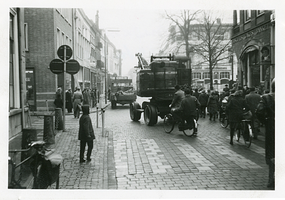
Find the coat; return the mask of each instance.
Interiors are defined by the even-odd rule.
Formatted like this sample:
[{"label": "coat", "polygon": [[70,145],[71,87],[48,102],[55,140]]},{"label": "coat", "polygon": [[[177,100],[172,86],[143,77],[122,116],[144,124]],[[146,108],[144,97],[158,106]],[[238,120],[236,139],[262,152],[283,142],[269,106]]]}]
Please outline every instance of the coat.
[{"label": "coat", "polygon": [[174,97],[172,101],[171,106],[173,108],[179,108],[183,98],[185,97],[184,90],[183,92],[180,88],[180,90],[176,91],[174,95]]},{"label": "coat", "polygon": [[260,101],[257,107],[256,113],[259,120],[264,122],[265,128],[265,155],[266,163],[269,164],[271,163],[271,159],[276,157],[275,156],[275,94],[273,93],[269,93],[271,94],[266,94],[262,96]]},{"label": "coat", "polygon": [[180,111],[182,111],[183,116],[186,117],[192,116],[195,117],[197,116],[197,110],[200,106],[200,104],[198,100],[195,96],[191,96],[189,93],[189,95],[185,95],[187,96],[182,100],[180,107],[177,109]]},{"label": "coat", "polygon": [[246,102],[249,107],[250,111],[251,109],[252,114],[254,114],[257,106],[261,99],[261,96],[258,94],[254,92],[251,92],[245,96],[245,98]]},{"label": "coat", "polygon": [[73,98],[73,110],[75,111],[77,107],[77,105],[81,103],[83,101],[83,97],[81,92],[79,91],[75,91],[77,92],[74,92],[73,96],[72,100]]},{"label": "coat", "polygon": [[208,100],[207,107],[208,111],[210,114],[214,114],[217,113],[219,107],[218,106],[218,97],[215,95],[211,95]]},{"label": "coat", "polygon": [[201,106],[207,106],[209,96],[205,93],[201,93],[199,96],[198,101],[200,102]]},{"label": "coat", "polygon": [[247,111],[250,109],[246,103],[245,99],[241,96],[237,96],[233,95],[229,101],[226,107],[226,111],[228,114],[229,123],[230,122],[234,122],[239,123],[242,119],[242,117],[244,110]]},{"label": "coat", "polygon": [[79,122],[79,127],[78,140],[87,141],[94,140],[95,138],[94,131],[91,120],[90,116],[88,114],[84,114],[80,117]]}]

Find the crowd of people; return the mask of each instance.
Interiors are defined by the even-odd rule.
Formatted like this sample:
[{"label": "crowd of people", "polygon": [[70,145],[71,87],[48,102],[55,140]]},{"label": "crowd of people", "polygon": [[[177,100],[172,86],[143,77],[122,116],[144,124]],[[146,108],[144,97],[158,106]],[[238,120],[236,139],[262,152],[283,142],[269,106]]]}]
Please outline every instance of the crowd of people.
[{"label": "crowd of people", "polygon": [[233,140],[234,134],[243,118],[245,113],[250,113],[251,116],[250,121],[254,139],[258,139],[260,132],[259,128],[262,124],[265,128],[265,156],[266,162],[269,167],[269,175],[268,188],[275,188],[274,176],[275,168],[275,79],[273,79],[271,87],[271,92],[265,90],[262,95],[260,88],[250,87],[243,87],[239,86],[230,89],[227,84],[222,92],[218,93],[217,91],[203,90],[199,93],[197,88],[194,91],[186,87],[181,88],[179,85],[175,86],[175,91],[173,100],[170,105],[172,114],[178,119],[182,119],[183,123],[192,123],[194,128],[194,134],[197,135],[197,127],[195,124],[199,118],[206,118],[208,112],[209,116],[209,120],[214,121],[219,118],[223,108],[224,99],[227,102],[225,108],[230,127],[230,145],[233,145]]},{"label": "crowd of people", "polygon": [[[65,93],[65,109],[66,107],[68,113],[72,113],[73,110],[74,118],[79,118],[80,111],[82,110],[82,105],[88,105],[91,107],[95,107],[97,104],[99,98],[97,97],[99,96],[98,92],[96,88],[92,89],[89,89],[89,87],[84,88],[82,92],[81,91],[80,87],[76,87],[73,94],[71,88],[67,89]],[[58,87],[57,91],[56,92],[56,97],[54,101],[55,108],[61,108],[63,111],[63,94],[64,94],[61,87]]]}]

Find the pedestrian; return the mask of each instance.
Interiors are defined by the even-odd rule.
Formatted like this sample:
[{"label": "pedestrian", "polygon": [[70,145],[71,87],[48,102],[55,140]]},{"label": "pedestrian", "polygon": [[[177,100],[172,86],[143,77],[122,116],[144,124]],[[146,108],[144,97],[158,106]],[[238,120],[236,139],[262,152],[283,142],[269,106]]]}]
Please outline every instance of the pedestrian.
[{"label": "pedestrian", "polygon": [[56,94],[56,97],[54,101],[55,108],[61,108],[63,111],[63,100],[61,99],[61,95],[60,94]]},{"label": "pedestrian", "polygon": [[224,93],[225,92],[229,92],[230,89],[229,88],[227,84],[226,83],[225,88],[223,88]]},{"label": "pedestrian", "polygon": [[207,105],[207,109],[210,115],[210,118],[208,119],[215,121],[216,115],[218,111],[218,98],[215,93],[214,91],[212,92],[211,93],[211,94],[208,99]]},{"label": "pedestrian", "polygon": [[187,124],[194,128],[194,132],[192,133],[195,135],[197,135],[198,130],[197,129],[197,118],[196,120],[197,115],[197,111],[200,106],[200,104],[198,100],[195,96],[191,96],[191,92],[190,89],[185,89],[185,98],[183,98],[181,103],[177,111],[181,111],[182,112],[183,126],[185,121],[187,122]]},{"label": "pedestrian", "polygon": [[72,111],[72,106],[73,108],[72,103],[72,95],[70,87],[66,92],[66,106],[68,113],[71,113]]},{"label": "pedestrian", "polygon": [[275,187],[275,180],[274,176],[275,170],[275,80],[274,78],[271,84],[271,93],[265,94],[261,96],[261,100],[257,107],[256,111],[256,115],[259,120],[265,125],[265,157],[266,163],[269,167],[269,175],[267,187],[270,188],[274,189]]},{"label": "pedestrian", "polygon": [[193,95],[191,96],[195,96],[198,100],[199,96],[199,93],[197,87],[194,91]]},{"label": "pedestrian", "polygon": [[91,97],[90,92],[88,87],[87,87],[83,90],[82,95],[83,93],[83,104],[86,105],[90,105],[91,103]]},{"label": "pedestrian", "polygon": [[206,109],[208,101],[208,97],[209,98],[204,89],[200,95],[199,94],[198,100],[200,103],[201,104],[200,109],[200,117],[201,117],[205,118],[206,114]]},{"label": "pedestrian", "polygon": [[180,111],[176,110],[180,107],[182,100],[183,98],[184,100],[185,95],[183,90],[180,89],[182,88],[178,85],[175,86],[175,91],[174,96],[172,102],[169,106],[171,109],[171,113],[173,114],[174,118],[176,118],[181,119],[181,115]]},{"label": "pedestrian", "polygon": [[83,98],[82,93],[81,93],[79,88],[77,87],[76,86],[76,90],[73,95],[73,104],[74,118],[79,118],[80,112],[80,106],[83,100]]},{"label": "pedestrian", "polygon": [[246,102],[250,109],[252,114],[251,121],[251,125],[254,138],[255,139],[257,139],[258,133],[258,125],[259,123],[256,117],[255,111],[259,102],[260,102],[261,98],[261,96],[255,92],[255,88],[254,87],[250,87],[250,92],[245,97]]},{"label": "pedestrian", "polygon": [[233,139],[234,133],[242,119],[242,116],[244,112],[249,110],[248,104],[247,106],[245,99],[241,96],[243,95],[241,90],[237,90],[234,95],[232,95],[226,107],[226,111],[228,115],[228,117],[230,128],[230,144],[233,145]]},{"label": "pedestrian", "polygon": [[83,115],[80,117],[79,122],[79,129],[78,140],[80,140],[80,163],[86,162],[85,161],[84,156],[86,144],[87,144],[88,147],[87,152],[87,162],[90,162],[91,160],[91,155],[93,147],[93,140],[95,139],[94,130],[93,128],[91,119],[89,115],[89,105],[83,105],[82,108]]}]

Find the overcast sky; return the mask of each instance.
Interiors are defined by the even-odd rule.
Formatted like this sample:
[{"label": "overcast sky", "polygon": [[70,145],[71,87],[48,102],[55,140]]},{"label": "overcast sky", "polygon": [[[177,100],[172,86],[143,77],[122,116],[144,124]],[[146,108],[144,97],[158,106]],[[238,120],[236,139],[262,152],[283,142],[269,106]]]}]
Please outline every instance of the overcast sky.
[{"label": "overcast sky", "polygon": [[[143,56],[148,62],[151,55],[158,53],[164,40],[167,36],[167,32],[170,21],[165,19],[165,11],[161,9],[160,10],[146,9],[99,9],[99,29],[116,30],[107,32],[108,36],[111,41],[117,48],[122,50],[122,74],[126,76],[130,69],[137,65],[137,58],[135,57],[135,53],[142,53]],[[223,10],[218,12],[218,16],[224,18],[223,22],[232,22],[232,10]],[[90,8],[83,8],[84,11],[89,18],[95,21],[96,9]],[[179,12],[179,10],[168,10],[168,12]]]}]

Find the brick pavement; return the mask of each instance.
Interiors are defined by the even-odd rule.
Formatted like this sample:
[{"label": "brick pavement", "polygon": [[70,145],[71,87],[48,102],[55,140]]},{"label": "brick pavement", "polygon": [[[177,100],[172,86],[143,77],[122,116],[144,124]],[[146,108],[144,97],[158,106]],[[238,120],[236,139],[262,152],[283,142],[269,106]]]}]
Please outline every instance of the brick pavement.
[{"label": "brick pavement", "polygon": [[[161,129],[161,121],[157,126],[151,127],[146,127],[143,122],[137,123],[127,123],[122,126],[123,117],[118,116],[120,112],[128,113],[127,110],[111,110],[106,112],[106,118],[116,111],[118,123],[110,120],[106,123],[106,132],[108,133],[106,137],[102,137],[101,128],[96,128],[96,115],[93,113],[90,115],[94,124],[96,138],[92,155],[92,161],[88,163],[79,164],[79,141],[77,140],[78,126],[78,119],[74,119],[72,115],[66,115],[66,132],[58,131],[56,137],[55,150],[65,158],[61,168],[60,181],[60,189],[107,189],[130,190],[136,189],[155,190],[267,190],[266,186],[267,178],[267,167],[264,161],[264,146],[253,143],[249,150],[242,144],[236,144],[232,148],[228,143],[230,138],[225,130],[220,128],[218,124],[209,126],[209,122],[204,119],[199,120],[199,136],[194,138],[188,138],[183,135],[175,133],[171,134],[165,134]],[[34,126],[40,126],[42,120],[38,120],[33,123]],[[155,135],[151,135],[151,131],[155,132]],[[141,132],[146,132],[143,137]],[[135,133],[130,136],[129,133]]]}]

